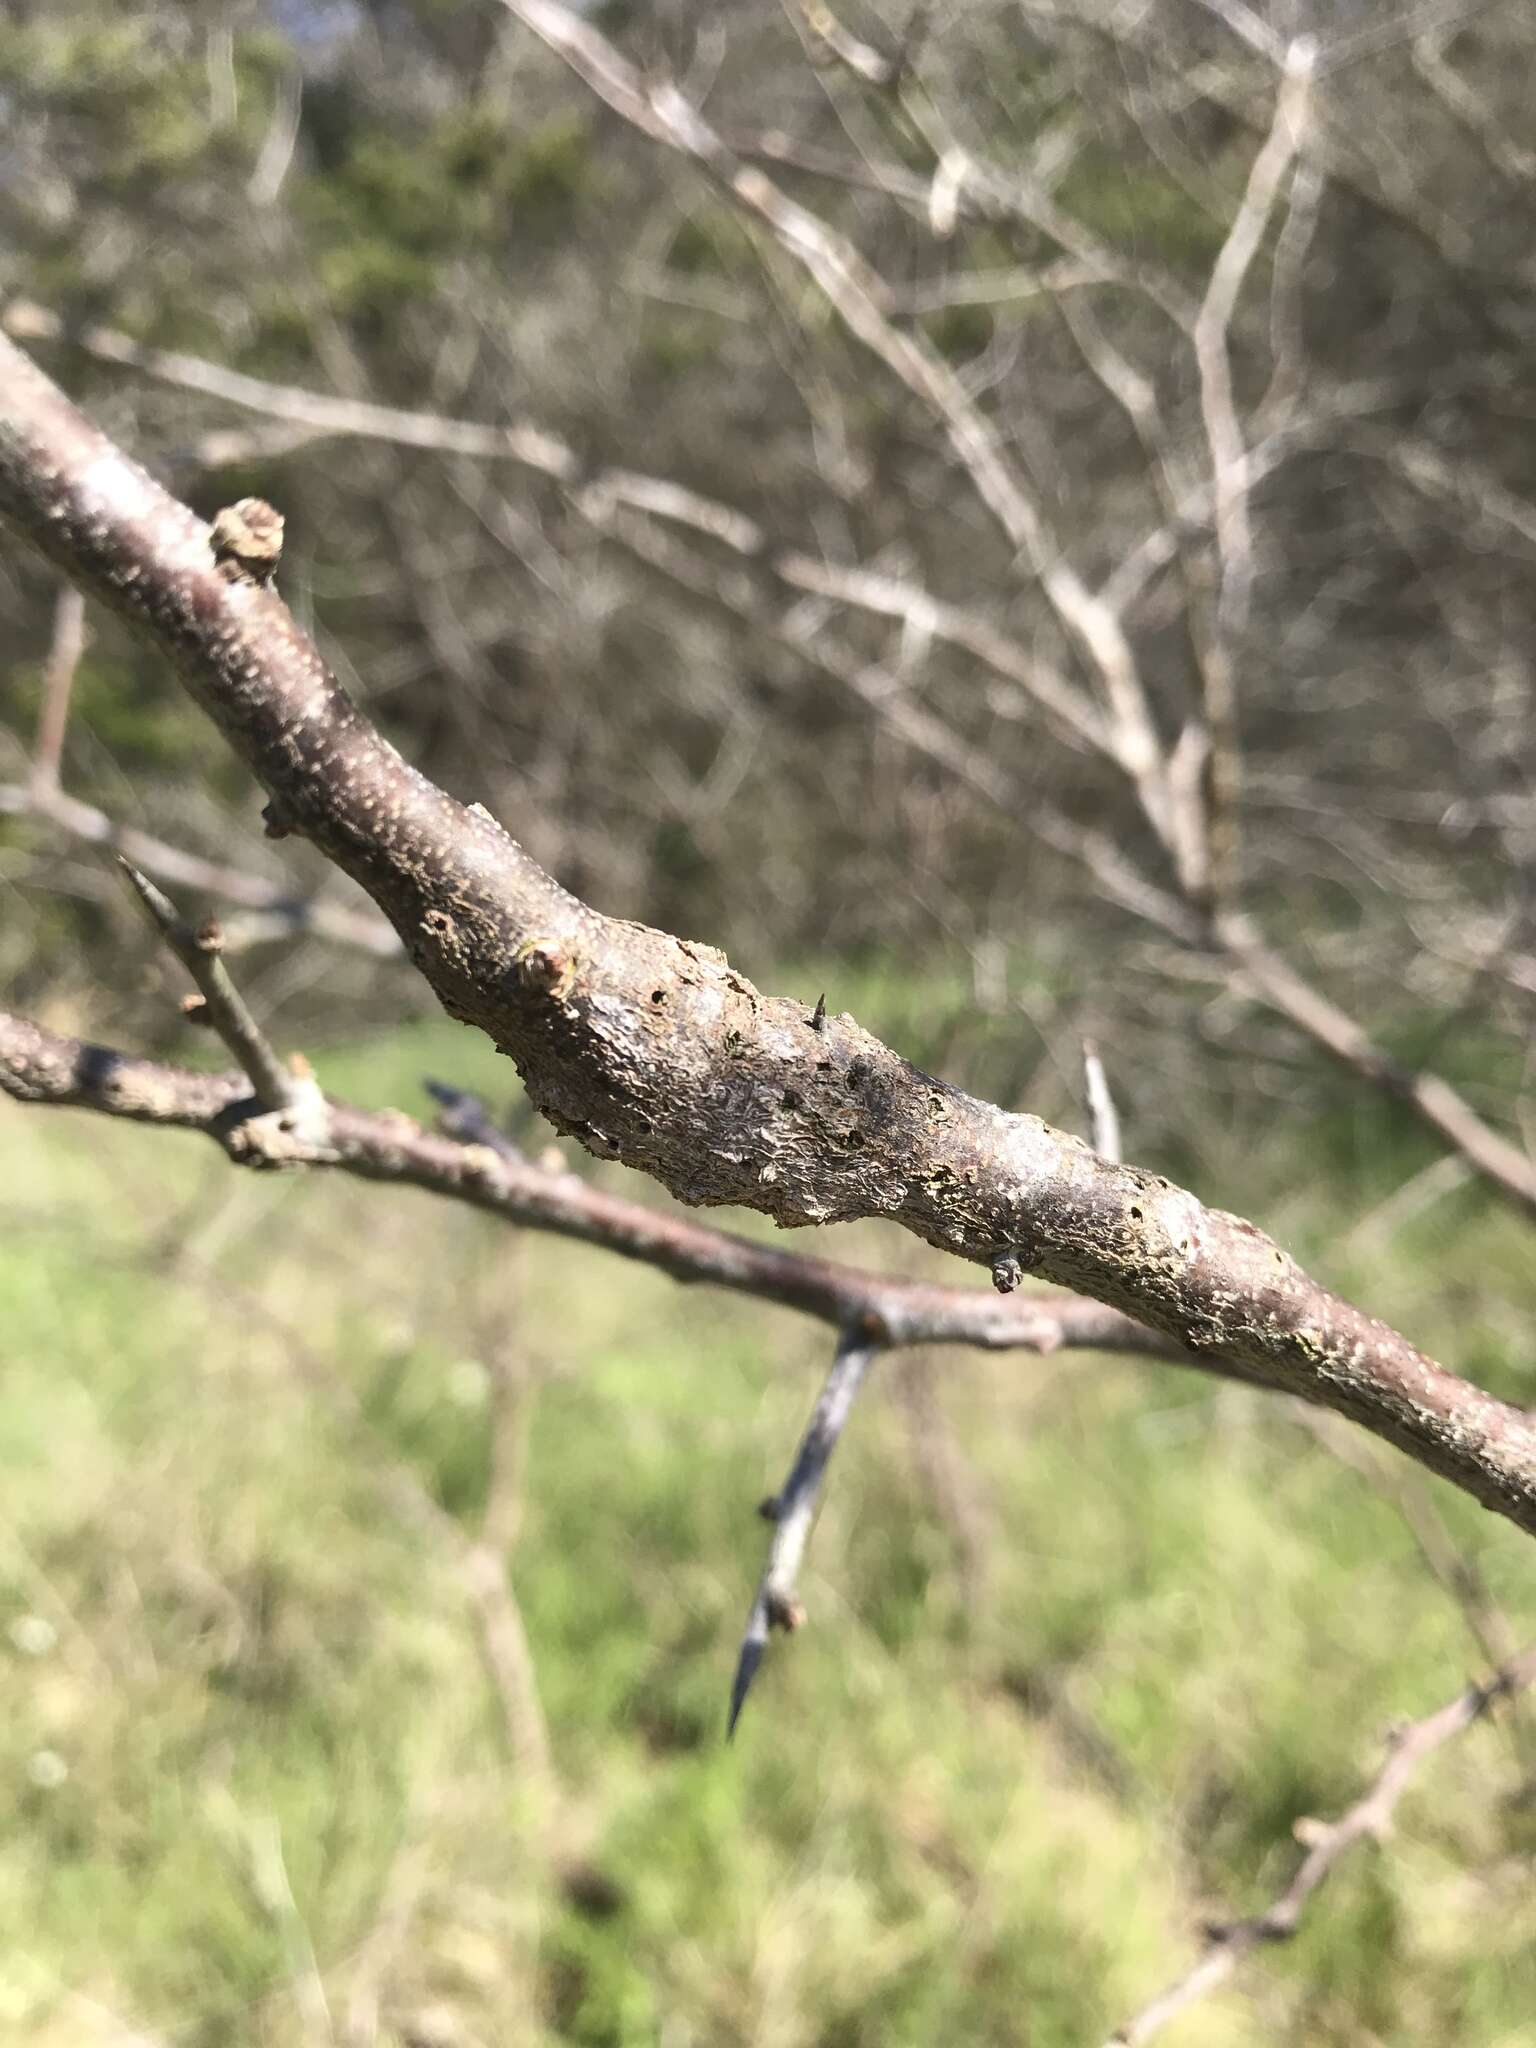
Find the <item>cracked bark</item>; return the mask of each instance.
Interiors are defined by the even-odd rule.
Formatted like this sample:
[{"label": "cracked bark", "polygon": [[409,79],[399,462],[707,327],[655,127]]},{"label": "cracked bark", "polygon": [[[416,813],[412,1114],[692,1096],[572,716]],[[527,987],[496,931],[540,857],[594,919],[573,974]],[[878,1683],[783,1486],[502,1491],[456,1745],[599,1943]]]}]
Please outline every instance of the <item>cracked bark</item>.
[{"label": "cracked bark", "polygon": [[1004,1298],[976,1286],[947,1287],[879,1274],[759,1243],[601,1190],[573,1173],[532,1164],[492,1130],[483,1138],[458,1130],[430,1131],[399,1110],[367,1111],[327,1097],[321,1138],[262,1110],[245,1075],[196,1072],[77,1040],[0,1009],[0,1090],[26,1105],[81,1109],[153,1127],[199,1132],[215,1141],[236,1166],[337,1171],[383,1185],[406,1186],[467,1204],[513,1225],[556,1234],[653,1267],[679,1282],[711,1285],[778,1304],[841,1330],[855,1329],[884,1346],[961,1345],[995,1351],[1019,1349],[1047,1355],[1064,1348],[1143,1355],[1233,1377],[1232,1369],[1217,1354],[1192,1355],[1141,1323],[1091,1300],[1033,1292]]},{"label": "cracked bark", "polygon": [[990,1266],[1011,1256],[1040,1276],[1123,1310],[1192,1350],[1218,1352],[1247,1378],[1337,1408],[1536,1534],[1536,1430],[1528,1416],[1440,1368],[1394,1331],[1323,1289],[1258,1228],[1143,1170],[1110,1163],[1033,1116],[1010,1114],[920,1072],[842,1013],[815,1027],[809,1004],[762,994],[713,948],[593,911],[541,870],[483,808],[462,805],[409,766],[350,701],[273,589],[222,575],[207,528],[89,423],[14,345],[0,336],[0,516],[162,650],[265,788],[285,828],[308,838],[369,892],[450,1014],[485,1031],[516,1063],[535,1105],[593,1152],[645,1171],[686,1204],[749,1206],[788,1226],[882,1216],[951,1254]]}]

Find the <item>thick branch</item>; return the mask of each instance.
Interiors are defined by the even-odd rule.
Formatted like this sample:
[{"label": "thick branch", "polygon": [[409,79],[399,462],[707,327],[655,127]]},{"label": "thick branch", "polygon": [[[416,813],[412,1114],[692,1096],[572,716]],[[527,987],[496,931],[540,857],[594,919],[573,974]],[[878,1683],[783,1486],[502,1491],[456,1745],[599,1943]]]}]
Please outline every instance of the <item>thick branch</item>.
[{"label": "thick branch", "polygon": [[28,1105],[78,1108],[160,1128],[192,1130],[213,1138],[237,1164],[334,1169],[372,1182],[407,1186],[466,1204],[514,1225],[559,1235],[653,1267],[679,1282],[712,1285],[790,1308],[838,1330],[857,1328],[885,1346],[956,1345],[1040,1353],[1080,1349],[1151,1356],[1231,1377],[1224,1360],[1191,1353],[1119,1312],[1086,1299],[931,1286],[775,1248],[597,1190],[573,1173],[532,1165],[505,1139],[464,1122],[460,1092],[427,1084],[439,1101],[448,1098],[450,1135],[433,1133],[401,1111],[365,1111],[327,1097],[324,1145],[297,1143],[271,1120],[261,1121],[246,1076],[192,1071],[89,1044],[0,1011],[0,1091]]},{"label": "thick branch", "polygon": [[214,560],[208,530],[90,425],[9,341],[0,341],[0,514],[165,651],[271,795],[273,824],[306,834],[375,898],[449,1012],[484,1029],[517,1063],[536,1107],[600,1157],[624,1159],[691,1204],[742,1204],[792,1225],[880,1215],[957,1256],[990,1265],[1004,1258],[1131,1314],[1192,1349],[1218,1352],[1247,1376],[1347,1413],[1524,1527],[1536,1533],[1536,1430],[1527,1416],[1445,1372],[1390,1329],[1326,1292],[1259,1230],[1145,1171],[1111,1164],[1034,1117],[1008,1114],[919,1072],[843,1014],[816,1026],[805,1003],[764,996],[712,949],[596,913],[559,888],[483,810],[461,806],[404,763],[351,703],[276,594]]},{"label": "thick branch", "polygon": [[[890,289],[843,235],[740,160],[670,78],[642,74],[593,24],[556,0],[504,0],[606,103],[643,134],[698,163],[743,210],[760,221],[820,289],[850,332],[920,400],[942,428],[978,496],[1034,571],[1059,622],[1080,645],[1103,681],[1107,724],[1099,749],[1127,776],[1203,927],[1209,883],[1233,880],[1236,754],[1233,628],[1241,623],[1252,553],[1245,510],[1254,475],[1234,408],[1226,339],[1236,299],[1307,118],[1316,50],[1304,39],[1291,46],[1270,136],[1255,161],[1245,198],[1215,267],[1192,332],[1213,465],[1213,507],[1223,574],[1216,633],[1204,660],[1210,747],[1207,804],[1178,788],[1177,763],[1166,756],[1155,732],[1138,664],[1118,605],[1087,587],[1065,561],[1026,483],[995,445],[993,431],[949,366],[923,339],[892,324]],[[1443,1138],[1458,1146],[1494,1184],[1528,1210],[1536,1205],[1536,1167],[1490,1127],[1444,1082],[1427,1075],[1394,1091]],[[941,160],[964,158],[968,178],[987,174],[954,140],[932,103],[909,93],[904,103]],[[1339,1057],[1338,1034],[1311,1029],[1315,1005],[1277,1006]],[[1352,1024],[1369,1057],[1348,1062],[1381,1086],[1390,1064]],[[1225,946],[1229,919],[1213,933]],[[1029,687],[1045,703],[1038,677]]]},{"label": "thick branch", "polygon": [[[914,624],[1022,688],[1066,733],[1118,763],[1121,758],[1093,707],[1070,680],[976,612],[945,602],[912,581],[773,547],[764,528],[746,513],[666,479],[608,467],[587,474],[570,445],[527,421],[502,427],[391,408],[258,380],[195,357],[146,348],[116,330],[92,326],[68,334],[72,343],[101,358],[277,418],[306,422],[311,429],[512,461],[558,479],[581,515],[667,574],[679,574],[677,551],[650,522],[663,521],[709,536],[795,592],[824,596],[857,610]],[[1536,1167],[1435,1075],[1405,1075],[1346,1017],[1309,990],[1266,948],[1261,970],[1252,933],[1228,917],[1208,932],[1203,919],[1139,877],[1102,835],[1073,824],[1038,796],[1030,798],[1029,828],[1035,837],[1083,865],[1110,899],[1192,945],[1217,939],[1233,963],[1248,969],[1255,994],[1374,1085],[1397,1095],[1495,1185],[1526,1208],[1536,1207]],[[188,886],[247,906],[259,915],[240,921],[239,943],[303,930],[386,956],[398,950],[398,939],[380,920],[324,901],[297,899],[243,872],[202,860],[109,817],[34,775],[28,783],[0,784],[0,814],[36,814],[76,838],[110,846],[165,883]],[[795,642],[798,652],[835,674],[903,737],[1013,814],[1021,799],[1010,779],[911,701],[867,688],[863,667],[838,661],[820,635]],[[15,301],[0,319],[12,333],[49,340],[65,338],[57,317],[28,301]],[[1238,456],[1230,487],[1245,497],[1284,436],[1275,436],[1263,463],[1252,449]],[[1177,550],[1172,527],[1153,535],[1149,563],[1162,564]],[[1135,592],[1112,579],[1102,594],[1117,615]],[[721,578],[689,557],[689,574],[709,576],[713,598],[727,595]]]}]

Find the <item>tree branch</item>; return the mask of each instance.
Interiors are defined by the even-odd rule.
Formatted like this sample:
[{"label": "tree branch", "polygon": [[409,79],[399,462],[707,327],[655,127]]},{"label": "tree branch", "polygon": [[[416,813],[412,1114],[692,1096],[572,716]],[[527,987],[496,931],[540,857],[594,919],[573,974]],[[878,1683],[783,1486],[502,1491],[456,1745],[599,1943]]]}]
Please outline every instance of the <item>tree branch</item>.
[{"label": "tree branch", "polygon": [[297,1120],[316,1109],[318,1093],[312,1078],[285,1065],[260,1029],[223,962],[223,932],[214,919],[194,928],[182,921],[168,899],[128,861],[120,861],[124,874],[157,930],[197,984],[196,1015],[214,1029],[247,1075],[256,1102],[264,1112],[285,1112]]},{"label": "tree branch", "polygon": [[503,0],[509,11],[551,47],[610,107],[641,132],[697,163],[738,207],[765,226],[782,250],[816,285],[852,336],[925,406],[936,421],[980,500],[1032,573],[1059,623],[1097,671],[1113,716],[1107,746],[1136,787],[1147,815],[1161,835],[1166,832],[1161,746],[1134,655],[1119,617],[1068,563],[1028,483],[1003,453],[999,435],[943,355],[920,332],[901,329],[889,318],[890,289],[849,240],[816,214],[792,199],[759,170],[740,161],[671,78],[645,78],[595,27],[555,0]]},{"label": "tree branch", "polygon": [[1285,1890],[1261,1914],[1207,1929],[1205,1953],[1188,1971],[1112,2035],[1107,2048],[1139,2048],[1179,2013],[1226,1982],[1255,1948],[1293,1938],[1306,1905],[1346,1853],[1362,1841],[1383,1839],[1399,1800],[1418,1764],[1511,1695],[1536,1682],[1536,1648],[1528,1648],[1483,1684],[1474,1684],[1441,1709],[1395,1735],[1386,1760],[1364,1796],[1335,1821],[1299,1821],[1295,1832],[1308,1851]]},{"label": "tree branch", "polygon": [[353,705],[275,592],[214,555],[209,530],[98,432],[9,341],[0,339],[0,515],[152,639],[268,790],[271,829],[302,832],[371,894],[449,1013],[482,1029],[517,1062],[535,1107],[597,1154],[645,1170],[687,1204],[742,1204],[789,1226],[879,1216],[977,1264],[1007,1260],[1137,1317],[1181,1344],[1219,1354],[1249,1378],[1338,1408],[1536,1534],[1536,1430],[1529,1417],[1435,1365],[1401,1336],[1323,1289],[1263,1233],[1146,1171],[1100,1161],[1082,1141],[980,1101],[918,1071],[843,1014],[814,1029],[804,1002],[764,996],[713,949],[595,912],[562,889],[480,807],[465,808],[408,766]]},{"label": "tree branch", "polygon": [[426,1084],[434,1099],[445,1103],[444,1134],[430,1132],[401,1111],[371,1112],[328,1098],[324,1147],[282,1145],[269,1125],[254,1142],[243,1121],[253,1107],[246,1077],[191,1071],[89,1044],[0,1011],[0,1092],[29,1105],[79,1108],[148,1125],[199,1132],[214,1139],[238,1165],[329,1168],[381,1184],[407,1186],[469,1205],[517,1226],[551,1232],[656,1268],[679,1282],[707,1284],[776,1303],[839,1330],[856,1326],[887,1347],[961,1345],[990,1350],[1022,1349],[1045,1355],[1067,1348],[1122,1352],[1165,1359],[1225,1377],[1229,1368],[1216,1356],[1192,1353],[1118,1312],[1086,1299],[937,1286],[892,1278],[766,1245],[594,1189],[574,1173],[532,1165],[492,1126],[472,1098],[435,1082]]},{"label": "tree branch", "polygon": [[1309,38],[1299,38],[1288,47],[1270,135],[1253,161],[1244,195],[1212,270],[1193,332],[1204,429],[1210,458],[1219,585],[1212,636],[1205,658],[1205,711],[1210,747],[1205,841],[1209,851],[1211,885],[1218,899],[1229,899],[1235,882],[1239,757],[1236,692],[1236,650],[1248,627],[1255,567],[1247,475],[1247,450],[1234,392],[1230,340],[1232,323],[1247,274],[1265,233],[1286,174],[1304,147],[1317,45]]},{"label": "tree branch", "polygon": [[[1086,692],[1034,650],[1010,636],[979,612],[945,600],[913,581],[777,546],[762,522],[738,507],[698,492],[670,478],[604,465],[593,468],[562,438],[525,419],[503,426],[402,409],[262,380],[185,353],[150,349],[118,330],[94,325],[70,332],[55,315],[29,301],[14,301],[0,313],[0,325],[17,338],[66,341],[98,360],[124,365],[178,389],[205,394],[275,421],[297,423],[310,436],[344,436],[490,461],[506,461],[556,482],[575,511],[600,531],[613,532],[616,509],[697,533],[758,567],[795,594],[821,596],[878,618],[920,621],[932,638],[958,648],[1028,694],[1066,734],[1104,753],[1110,748],[1103,721]],[[231,451],[249,460],[253,451],[241,447]]]},{"label": "tree branch", "polygon": [[281,885],[188,852],[134,826],[119,824],[102,810],[35,776],[29,782],[0,783],[0,816],[34,817],[79,842],[111,850],[163,883],[188,888],[240,907],[241,914],[233,924],[226,920],[226,935],[233,950],[271,938],[309,934],[383,958],[397,957],[402,949],[397,936],[382,919],[367,909],[354,910],[321,898],[296,896]]},{"label": "tree branch", "polygon": [[86,645],[84,602],[78,591],[67,582],[62,585],[56,602],[53,635],[46,669],[30,773],[33,788],[42,800],[59,787],[61,761],[74,679]]},{"label": "tree branch", "polygon": [[[640,132],[696,163],[744,212],[760,221],[817,286],[847,328],[926,408],[944,433],[980,500],[1034,572],[1050,609],[1099,674],[1106,715],[1099,750],[1126,776],[1157,839],[1170,857],[1197,925],[1290,1021],[1371,1082],[1396,1094],[1443,1140],[1457,1146],[1504,1195],[1536,1214],[1536,1164],[1483,1121],[1451,1085],[1433,1075],[1403,1076],[1358,1025],[1334,1012],[1326,1030],[1317,1028],[1331,1006],[1308,990],[1229,908],[1210,918],[1209,884],[1231,885],[1235,850],[1236,719],[1230,630],[1245,609],[1252,560],[1246,510],[1254,469],[1236,416],[1227,351],[1231,316],[1287,167],[1310,134],[1310,87],[1317,51],[1303,38],[1289,47],[1274,117],[1198,315],[1178,323],[1192,333],[1213,467],[1212,497],[1222,569],[1222,596],[1205,666],[1209,748],[1204,802],[1187,778],[1183,789],[1155,729],[1140,668],[1118,605],[1087,586],[1065,560],[1026,482],[1003,456],[989,423],[947,362],[923,337],[891,322],[889,288],[844,236],[739,159],[670,77],[642,74],[594,25],[555,0],[502,0],[512,13],[552,48],[600,98]],[[902,102],[938,158],[965,159],[967,178],[988,175],[955,141],[935,106],[914,90]],[[1247,12],[1244,0],[1207,0],[1213,6]]]},{"label": "tree branch", "polygon": [[[1096,709],[1071,680],[972,610],[946,602],[912,581],[771,546],[765,529],[747,513],[664,478],[613,468],[584,474],[577,453],[559,438],[526,421],[500,426],[402,410],[259,380],[186,354],[148,349],[115,330],[93,326],[68,335],[57,317],[28,301],[16,301],[0,319],[12,333],[49,340],[68,338],[88,354],[313,430],[516,462],[563,483],[580,514],[665,574],[709,579],[712,595],[740,614],[744,607],[708,565],[680,558],[655,521],[694,530],[760,567],[791,591],[819,595],[877,616],[913,622],[1021,689],[1069,735],[1123,766]],[[1198,916],[1138,875],[1102,834],[1074,824],[1053,806],[1033,796],[1027,824],[1035,837],[1083,866],[1113,901],[1193,946],[1214,937],[1263,1001],[1373,1085],[1398,1096],[1496,1186],[1528,1210],[1536,1210],[1536,1167],[1437,1076],[1406,1073],[1375,1047],[1357,1024],[1308,987],[1240,919],[1225,915],[1211,934]],[[255,914],[230,933],[231,943],[306,931],[387,957],[399,951],[399,939],[379,919],[324,901],[298,899],[245,873],[202,860],[133,827],[118,826],[102,812],[35,776],[26,784],[0,784],[0,813],[38,815],[75,838],[111,847],[163,882],[186,886],[244,905]],[[889,701],[869,687],[867,669],[840,659],[822,635],[794,647],[856,693],[906,740],[1011,812],[1021,799],[1004,773],[908,699]],[[1232,489],[1245,496],[1260,469],[1253,448],[1240,455]],[[1134,593],[1110,581],[1105,601],[1118,615]],[[1151,538],[1171,560],[1177,541],[1167,527]],[[1187,807],[1170,793],[1168,819],[1176,825]]]},{"label": "tree branch", "polygon": [[813,1410],[783,1488],[759,1510],[774,1525],[769,1557],[750,1611],[730,1696],[726,1735],[732,1736],[773,1630],[793,1632],[803,1625],[804,1612],[794,1593],[822,1482],[859,1389],[880,1347],[868,1337],[845,1331],[840,1337],[831,1369]]}]

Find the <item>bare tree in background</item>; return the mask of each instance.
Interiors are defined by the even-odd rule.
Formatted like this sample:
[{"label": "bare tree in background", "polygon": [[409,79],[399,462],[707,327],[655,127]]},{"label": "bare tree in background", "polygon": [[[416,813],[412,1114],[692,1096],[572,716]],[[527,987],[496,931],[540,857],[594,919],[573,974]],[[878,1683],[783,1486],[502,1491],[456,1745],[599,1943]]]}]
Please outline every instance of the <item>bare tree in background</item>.
[{"label": "bare tree in background", "polygon": [[[242,1072],[216,1083],[6,1021],[0,1071],[14,1095],[209,1131],[239,1163],[324,1167],[429,1187],[514,1219],[803,1308],[839,1331],[833,1372],[784,1489],[736,1683],[735,1719],[771,1628],[799,1624],[794,1578],[820,1479],[860,1382],[882,1351],[916,1341],[1133,1347],[1331,1408],[1536,1533],[1536,1436],[1527,1411],[1465,1381],[1311,1279],[1259,1229],[1053,1128],[933,1080],[815,998],[767,998],[717,952],[593,910],[546,870],[648,901],[625,842],[639,711],[592,741],[589,718],[662,677],[661,810],[732,878],[726,842],[785,763],[798,817],[816,815],[841,767],[873,760],[860,804],[817,839],[843,914],[921,848],[913,902],[987,956],[1050,901],[1092,921],[1096,972],[1127,948],[1180,1002],[1278,1025],[1408,1111],[1447,1159],[1528,1220],[1536,1211],[1522,1057],[1536,976],[1529,925],[1529,573],[1536,509],[1500,424],[1529,405],[1531,167],[1509,86],[1532,34],[1519,9],[1424,10],[1388,30],[1236,4],[1148,10],[1005,8],[851,26],[819,7],[747,10],[739,36],[659,20],[623,49],[584,10],[507,0],[510,23],[474,53],[481,113],[571,73],[594,142],[669,194],[658,290],[731,327],[725,429],[712,450],[684,396],[658,420],[626,407],[607,438],[505,404],[533,310],[498,333],[464,301],[409,338],[436,374],[376,393],[357,337],[312,307],[319,374],[293,380],[17,294],[2,314],[10,335],[174,400],[181,481],[256,472],[263,488],[207,526],[135,468],[6,342],[0,503],[11,526],[172,662],[265,791],[268,836],[307,842],[372,897],[377,916],[332,893],[317,862],[305,890],[112,816],[66,786],[70,686],[85,647],[78,599],[56,593],[39,718],[0,800],[65,839],[114,843],[148,877],[235,905],[246,925],[199,932],[140,880]],[[223,974],[227,948],[299,930],[412,961],[448,1011],[490,1033],[553,1125],[694,1205],[736,1203],[790,1226],[880,1216],[991,1272],[998,1296],[898,1285],[656,1218],[501,1151],[478,1125],[444,1135],[346,1110],[275,1056]],[[386,624],[359,629],[356,673],[385,721],[396,700],[375,678],[399,614],[442,684],[437,711],[401,721],[408,747],[462,784],[466,758],[505,764],[468,810],[400,758],[348,696],[272,583],[272,500],[333,440],[367,453],[357,534],[383,537]],[[495,685],[575,608],[601,606],[603,576],[623,577],[663,646],[576,631],[526,764]],[[1387,1776],[1312,1855],[1274,1919],[1223,1934],[1196,1989],[1290,1924],[1337,1854],[1391,1808]],[[246,192],[253,217],[271,213],[306,139],[300,91],[275,96]],[[1415,1760],[1532,1673],[1528,1654],[1397,1755]],[[1393,1044],[1396,987],[1444,1016],[1433,1059]],[[773,427],[770,490],[743,489],[738,456],[760,405]],[[460,507],[470,566],[422,512],[446,496]],[[604,681],[601,703],[571,717],[584,655]],[[1186,1983],[1124,2031],[1141,2041],[1191,1993]],[[593,804],[604,827],[573,851],[573,814]],[[1026,1273],[1072,1290],[1070,1299],[1016,1292]],[[765,46],[782,106],[754,91]],[[1474,1025],[1479,1057],[1439,1071]],[[786,812],[768,812],[779,870]]]}]

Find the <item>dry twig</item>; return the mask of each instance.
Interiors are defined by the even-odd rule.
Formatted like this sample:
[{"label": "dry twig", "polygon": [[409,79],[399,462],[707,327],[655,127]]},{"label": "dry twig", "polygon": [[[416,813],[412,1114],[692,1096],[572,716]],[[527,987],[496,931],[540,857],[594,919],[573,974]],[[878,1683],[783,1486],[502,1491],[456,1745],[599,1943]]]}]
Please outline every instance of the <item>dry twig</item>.
[{"label": "dry twig", "polygon": [[71,584],[63,584],[56,601],[52,639],[45,672],[30,774],[32,788],[41,800],[58,788],[62,755],[74,678],[86,646],[84,599]]},{"label": "dry twig", "polygon": [[1203,836],[1210,868],[1204,883],[1225,897],[1235,882],[1238,751],[1235,651],[1246,632],[1255,567],[1249,505],[1245,439],[1234,396],[1230,346],[1231,326],[1243,285],[1265,232],[1288,170],[1303,151],[1309,122],[1311,84],[1318,51],[1309,37],[1290,44],[1270,135],[1253,161],[1245,193],[1211,273],[1192,335],[1200,382],[1202,415],[1211,464],[1215,534],[1220,576],[1213,635],[1205,656],[1205,711],[1210,747],[1207,814]]},{"label": "dry twig", "polygon": [[196,983],[201,995],[192,1014],[215,1030],[248,1077],[256,1102],[263,1111],[288,1113],[294,1119],[315,1114],[320,1093],[311,1076],[284,1063],[272,1047],[236,988],[223,959],[223,935],[216,920],[208,920],[195,928],[182,921],[170,901],[142,872],[120,857],[123,872],[157,930]]},{"label": "dry twig", "polygon": [[1335,1821],[1298,1821],[1295,1832],[1307,1851],[1290,1882],[1270,1906],[1252,1917],[1207,1928],[1204,1955],[1181,1977],[1110,2036],[1109,2048],[1138,2048],[1187,2007],[1227,1982],[1253,1949],[1293,1938],[1307,1904],[1347,1852],[1364,1840],[1381,1841],[1388,1832],[1397,1803],[1419,1765],[1444,1744],[1481,1719],[1505,1699],[1536,1682],[1536,1649],[1534,1645],[1506,1664],[1487,1681],[1472,1685],[1436,1712],[1398,1732],[1391,1741],[1386,1761],[1362,1798]]},{"label": "dry twig", "polygon": [[79,842],[110,850],[161,882],[187,888],[238,907],[236,917],[224,919],[227,950],[234,951],[270,940],[308,934],[382,958],[399,957],[400,941],[383,919],[366,910],[352,910],[323,898],[295,896],[291,891],[243,871],[194,855],[152,834],[116,822],[103,811],[34,776],[27,782],[0,783],[0,816],[36,817]]},{"label": "dry twig", "polygon": [[773,1630],[793,1632],[803,1625],[805,1612],[794,1591],[822,1482],[860,1387],[880,1346],[866,1333],[850,1331],[841,1335],[832,1365],[781,1492],[763,1503],[760,1512],[774,1525],[768,1561],[748,1618],[731,1693],[726,1733],[732,1736]]},{"label": "dry twig", "polygon": [[1085,1089],[1089,1108],[1091,1140],[1096,1153],[1111,1161],[1119,1161],[1122,1156],[1120,1120],[1097,1044],[1092,1039],[1084,1039],[1082,1047]]}]

